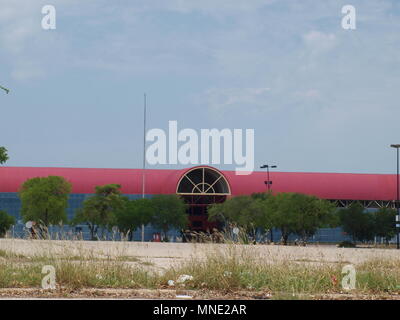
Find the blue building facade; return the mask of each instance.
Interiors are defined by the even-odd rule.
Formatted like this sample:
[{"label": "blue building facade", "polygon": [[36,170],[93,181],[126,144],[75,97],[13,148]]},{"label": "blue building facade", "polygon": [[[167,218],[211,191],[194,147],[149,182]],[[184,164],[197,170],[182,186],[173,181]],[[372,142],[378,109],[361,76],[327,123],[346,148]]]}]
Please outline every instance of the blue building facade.
[{"label": "blue building facade", "polygon": [[[10,231],[10,235],[16,238],[23,238],[28,236],[29,234],[21,215],[21,201],[17,193],[0,193],[0,210],[4,210],[15,218],[16,223]],[[86,224],[76,226],[72,226],[66,225],[62,227],[56,226],[51,226],[49,230],[53,239],[69,239],[78,238],[82,235],[82,239],[90,240],[90,233]],[[344,234],[341,228],[321,228],[308,242],[317,242],[326,243],[339,242],[345,240],[350,240],[350,238]],[[72,220],[77,210],[82,207],[84,200],[93,195],[91,194],[70,194],[68,202],[67,215],[68,221]],[[155,234],[161,232],[150,225],[146,225],[144,231],[144,237],[145,241],[152,241]],[[99,230],[99,235],[103,234],[105,240],[120,240],[120,235],[111,232]],[[176,230],[171,230],[168,235],[172,242],[181,236],[180,231]],[[133,233],[133,241],[141,241],[142,235],[141,230],[139,229]],[[280,230],[274,230],[273,235],[274,241],[279,241],[281,237]],[[141,195],[124,195],[132,200],[141,198]],[[288,240],[293,241],[297,238],[293,234]]]},{"label": "blue building facade", "polygon": [[[19,238],[24,238],[30,235],[27,228],[26,228],[21,215],[21,201],[17,193],[0,193],[0,209],[6,212],[15,218],[16,223],[9,232],[12,237]],[[82,237],[85,240],[90,240],[91,238],[89,229],[86,224],[75,226],[66,225],[61,227],[59,226],[51,226],[49,229],[50,233],[54,239],[70,239]],[[77,210],[82,207],[84,200],[93,195],[94,194],[70,194],[68,202],[68,207],[66,211],[68,221],[72,220]],[[155,233],[161,232],[150,225],[146,225],[144,231],[144,237],[145,241],[151,241],[153,238]],[[105,240],[120,240],[120,235],[100,229],[98,234],[104,237]],[[142,231],[138,229],[133,234],[133,241],[141,241],[142,235]],[[173,240],[180,236],[180,232],[176,230],[171,230],[168,235]],[[124,195],[132,200],[141,198],[141,195]]]}]

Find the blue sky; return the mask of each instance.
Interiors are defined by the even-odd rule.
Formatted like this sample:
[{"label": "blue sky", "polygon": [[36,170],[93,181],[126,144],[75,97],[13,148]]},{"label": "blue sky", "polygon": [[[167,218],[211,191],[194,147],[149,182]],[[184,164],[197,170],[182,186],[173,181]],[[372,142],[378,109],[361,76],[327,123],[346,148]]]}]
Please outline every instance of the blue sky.
[{"label": "blue sky", "polygon": [[[98,0],[1,0],[0,23],[0,84],[13,90],[9,95],[0,94],[1,121],[0,130],[0,144],[8,148],[11,158],[7,166],[35,166],[140,168],[142,160],[142,104],[144,91],[148,96],[148,128],[168,128],[168,120],[177,120],[179,128],[250,128],[255,129],[255,166],[268,162],[277,164],[280,171],[391,173],[395,171],[395,151],[388,146],[392,143],[400,143],[398,120],[400,113],[400,2],[396,0],[301,0],[151,0],[114,1]],[[357,9],[357,30],[344,30],[341,26],[341,7],[348,3]],[[42,6],[53,4],[57,10],[57,30],[46,31],[41,28]],[[224,165],[221,169],[233,169]]]}]

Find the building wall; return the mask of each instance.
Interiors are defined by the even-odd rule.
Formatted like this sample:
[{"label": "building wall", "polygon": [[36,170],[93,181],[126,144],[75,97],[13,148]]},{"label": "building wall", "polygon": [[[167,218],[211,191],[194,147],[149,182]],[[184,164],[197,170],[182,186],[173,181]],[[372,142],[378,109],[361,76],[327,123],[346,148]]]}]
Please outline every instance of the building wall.
[{"label": "building wall", "polygon": [[[9,192],[17,192],[26,180],[34,177],[61,176],[72,184],[72,194],[85,194],[92,193],[95,186],[113,183],[120,184],[122,193],[127,194],[142,194],[142,178],[145,177],[147,194],[172,194],[176,192],[177,183],[184,174],[193,168],[178,170],[172,170],[148,169],[144,170],[136,169],[107,169],[73,168],[43,168],[21,167],[0,167],[0,193]],[[270,172],[270,178],[273,182],[272,188],[273,192],[295,192],[313,195],[325,199],[356,200],[373,200],[388,201],[396,199],[396,175],[390,174],[367,174],[280,172]],[[257,192],[265,192],[266,172],[254,172],[248,175],[238,175],[233,171],[219,171],[228,181],[233,196],[251,194]]]}]

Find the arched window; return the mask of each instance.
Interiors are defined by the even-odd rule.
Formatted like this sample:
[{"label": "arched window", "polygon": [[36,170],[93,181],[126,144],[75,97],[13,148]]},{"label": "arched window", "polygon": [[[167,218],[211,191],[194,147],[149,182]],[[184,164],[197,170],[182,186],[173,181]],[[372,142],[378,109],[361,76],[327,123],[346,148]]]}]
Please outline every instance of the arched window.
[{"label": "arched window", "polygon": [[190,170],[184,174],[178,183],[177,190],[177,194],[184,195],[230,195],[231,193],[229,185],[225,177],[217,170],[212,168],[206,167],[198,167]]}]

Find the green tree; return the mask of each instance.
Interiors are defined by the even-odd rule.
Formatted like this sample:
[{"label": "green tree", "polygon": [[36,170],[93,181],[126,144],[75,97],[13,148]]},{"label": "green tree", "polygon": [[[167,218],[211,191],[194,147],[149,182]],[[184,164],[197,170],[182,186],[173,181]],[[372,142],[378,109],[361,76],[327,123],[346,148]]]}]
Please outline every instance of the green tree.
[{"label": "green tree", "polygon": [[208,210],[209,221],[219,221],[225,224],[234,224],[244,229],[246,233],[251,235],[254,239],[256,234],[257,228],[261,227],[269,229],[270,225],[267,214],[268,211],[264,204],[265,198],[258,194],[254,196],[237,196],[227,200],[223,203],[211,205]]},{"label": "green tree", "polygon": [[314,196],[296,193],[280,193],[269,198],[266,202],[267,209],[270,213],[273,226],[281,231],[283,242],[285,246],[291,234],[298,234],[304,243],[305,243],[309,237],[313,236],[319,228],[326,226],[331,226],[336,223],[335,212],[335,206],[326,200],[320,199]]},{"label": "green tree", "polygon": [[319,228],[332,226],[336,225],[336,206],[332,203],[326,200],[320,199],[316,197],[302,194],[294,194],[292,199],[293,201],[293,208],[295,211],[296,216],[294,228],[295,233],[300,236],[300,237],[304,244],[311,237],[316,233]]},{"label": "green tree", "polygon": [[359,203],[357,202],[346,208],[339,211],[340,223],[342,229],[352,237],[354,241],[361,241],[361,242],[373,240],[374,236],[375,228],[374,216],[371,212],[365,211],[364,207]]},{"label": "green tree", "polygon": [[99,211],[97,207],[97,201],[93,196],[83,201],[83,207],[77,209],[74,217],[71,222],[72,225],[77,225],[83,223],[87,223],[91,236],[91,240],[96,240],[96,236],[99,225],[101,224]]},{"label": "green tree", "polygon": [[77,210],[77,212],[72,222],[73,226],[80,223],[85,223],[88,225],[91,235],[92,240],[96,240],[95,236],[99,227],[109,230],[116,222],[115,214],[117,210],[120,210],[124,205],[124,199],[120,191],[121,186],[117,184],[109,184],[102,186],[96,186],[95,191],[95,195],[90,197],[83,202],[83,207]]},{"label": "green tree", "polygon": [[262,192],[260,193],[252,193],[251,196],[253,199],[266,200],[271,196],[272,196],[272,193],[270,192]]},{"label": "green tree", "polygon": [[375,232],[374,230],[375,235],[379,237],[384,238],[387,245],[389,242],[389,240],[393,238],[396,234],[395,220],[396,214],[396,210],[389,208],[382,208],[372,213],[374,220]]},{"label": "green tree", "polygon": [[4,147],[0,147],[0,164],[4,164],[9,158],[8,154],[6,153],[8,152],[6,148]]},{"label": "green tree", "polygon": [[154,210],[154,213],[151,220],[151,224],[162,231],[164,235],[164,239],[168,241],[167,235],[168,231],[172,228],[181,229],[185,228],[188,224],[188,217],[186,211],[186,205],[183,200],[179,196],[173,195],[158,195],[151,198],[151,203]]},{"label": "green tree", "polygon": [[295,225],[296,221],[295,210],[292,210],[292,202],[293,194],[289,193],[280,193],[275,195],[267,200],[266,205],[267,209],[271,212],[272,220],[273,227],[274,227],[280,230],[284,245],[286,245],[290,234],[295,233],[296,229]]},{"label": "green tree", "polygon": [[151,223],[154,213],[154,208],[150,199],[144,199],[130,200],[127,198],[123,198],[123,204],[120,209],[117,210],[115,215],[116,223],[120,231],[124,233],[125,235],[129,234],[129,241],[132,241],[133,232],[137,229],[142,225],[146,225]]},{"label": "green tree", "polygon": [[268,206],[268,199],[274,196],[270,190],[269,192],[257,193],[253,193],[251,196],[252,199],[256,200],[256,207],[260,209],[254,211],[256,214],[255,221],[255,226],[262,228],[266,232],[272,232],[272,228],[274,228],[273,218],[272,211]]},{"label": "green tree", "polygon": [[3,237],[13,224],[15,224],[15,220],[13,216],[9,215],[4,211],[0,210],[0,237]]},{"label": "green tree", "polygon": [[39,177],[30,179],[24,182],[20,190],[19,194],[22,204],[21,213],[24,221],[35,221],[47,227],[51,224],[57,224],[61,222],[66,222],[67,219],[65,210],[68,206],[68,197],[71,190],[71,184],[62,177],[56,176],[49,176],[47,177]]}]

